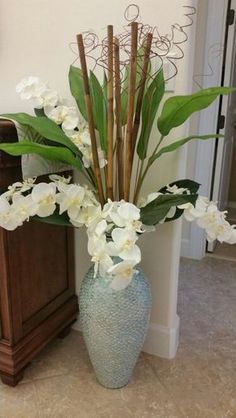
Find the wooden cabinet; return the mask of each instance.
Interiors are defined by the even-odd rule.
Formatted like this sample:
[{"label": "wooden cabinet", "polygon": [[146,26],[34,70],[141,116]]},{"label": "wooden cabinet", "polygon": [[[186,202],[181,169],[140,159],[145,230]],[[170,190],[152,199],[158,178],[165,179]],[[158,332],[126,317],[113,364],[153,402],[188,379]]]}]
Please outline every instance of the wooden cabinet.
[{"label": "wooden cabinet", "polygon": [[[65,336],[71,324],[75,321],[78,311],[78,304],[75,292],[74,265],[74,244],[73,229],[45,224],[40,222],[31,221],[11,233],[0,228],[0,321],[1,325],[0,346],[0,373],[3,383],[14,386],[22,378],[24,369],[36,354],[51,340],[57,336]],[[4,190],[11,183],[21,178],[20,159],[11,157],[0,152],[0,190]],[[0,142],[11,142],[17,140],[14,125],[9,122],[0,121]]]}]

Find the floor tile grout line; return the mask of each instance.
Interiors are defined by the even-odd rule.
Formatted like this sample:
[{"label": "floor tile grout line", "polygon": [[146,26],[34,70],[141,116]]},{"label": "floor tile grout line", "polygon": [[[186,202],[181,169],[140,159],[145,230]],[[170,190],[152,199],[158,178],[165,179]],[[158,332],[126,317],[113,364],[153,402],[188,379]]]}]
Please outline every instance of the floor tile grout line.
[{"label": "floor tile grout line", "polygon": [[40,403],[37,389],[34,383],[34,381],[31,382],[31,383],[33,386],[34,393],[35,397],[35,401],[34,403],[36,404],[36,408],[37,418],[41,418],[40,409]]},{"label": "floor tile grout line", "polygon": [[180,415],[180,417],[185,418],[187,417],[181,412],[181,410],[179,408],[179,404],[167,388],[165,384],[162,381],[158,375],[158,374],[155,368],[152,364],[152,362],[150,358],[147,358],[147,362],[148,361],[151,368],[154,374],[158,381],[165,391],[174,405],[177,410],[177,411]]}]

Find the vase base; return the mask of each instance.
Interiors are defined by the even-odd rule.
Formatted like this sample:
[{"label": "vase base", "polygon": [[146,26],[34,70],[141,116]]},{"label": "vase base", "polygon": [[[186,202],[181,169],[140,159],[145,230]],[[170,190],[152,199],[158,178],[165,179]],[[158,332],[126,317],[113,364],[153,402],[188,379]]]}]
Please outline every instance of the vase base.
[{"label": "vase base", "polygon": [[120,389],[128,385],[130,381],[130,378],[127,382],[120,384],[114,385],[116,384],[108,384],[101,382],[97,377],[97,382],[102,386],[107,389],[113,390]]}]

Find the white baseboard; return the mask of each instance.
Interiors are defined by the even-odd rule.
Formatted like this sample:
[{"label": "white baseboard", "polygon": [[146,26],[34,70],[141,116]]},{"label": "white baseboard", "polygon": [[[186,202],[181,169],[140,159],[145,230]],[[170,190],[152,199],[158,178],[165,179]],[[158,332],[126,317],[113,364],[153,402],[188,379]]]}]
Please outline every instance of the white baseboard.
[{"label": "white baseboard", "polygon": [[160,325],[153,323],[150,324],[146,339],[144,344],[143,351],[150,354],[158,356],[164,358],[171,359],[175,357],[178,348],[179,340],[179,330],[180,320],[178,315],[176,315],[176,323],[174,328],[170,328]]},{"label": "white baseboard", "polygon": [[[175,357],[178,348],[179,340],[179,326],[180,320],[178,315],[176,315],[176,324],[174,328],[170,328],[163,326],[157,324],[151,323],[150,324],[146,339],[143,347],[143,351],[150,354],[169,359],[171,359]],[[72,328],[77,331],[81,331],[81,327],[80,323],[79,319],[74,323]]]}]

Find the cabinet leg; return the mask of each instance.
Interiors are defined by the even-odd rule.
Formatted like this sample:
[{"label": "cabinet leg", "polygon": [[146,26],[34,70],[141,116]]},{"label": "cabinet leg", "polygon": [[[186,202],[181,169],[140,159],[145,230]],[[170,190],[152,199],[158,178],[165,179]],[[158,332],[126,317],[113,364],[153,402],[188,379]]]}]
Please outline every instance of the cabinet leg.
[{"label": "cabinet leg", "polygon": [[12,375],[2,372],[0,372],[0,376],[3,384],[5,384],[12,387],[16,386],[23,377],[24,375],[24,370],[22,370],[17,373],[18,374]]},{"label": "cabinet leg", "polygon": [[63,339],[68,336],[71,330],[71,325],[70,325],[66,327],[58,334],[58,338]]}]

